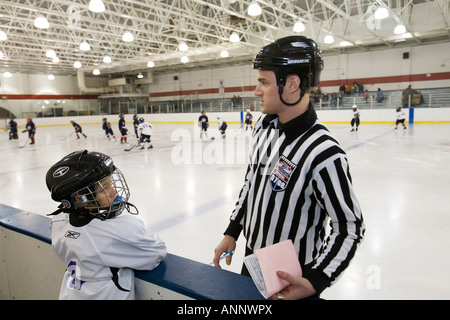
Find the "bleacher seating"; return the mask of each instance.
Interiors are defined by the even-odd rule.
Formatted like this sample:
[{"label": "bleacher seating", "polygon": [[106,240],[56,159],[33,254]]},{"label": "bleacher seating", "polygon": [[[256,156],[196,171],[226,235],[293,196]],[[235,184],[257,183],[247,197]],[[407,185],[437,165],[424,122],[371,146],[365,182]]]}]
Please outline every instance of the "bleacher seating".
[{"label": "bleacher seating", "polygon": [[[356,104],[358,107],[363,109],[368,108],[394,108],[403,106],[402,99],[402,90],[394,90],[390,91],[384,91],[384,101],[380,103],[376,101],[375,97],[376,95],[376,91],[369,92],[370,97],[367,102],[364,99],[362,94],[345,95],[342,99],[342,101],[339,105],[331,103],[331,99],[328,101],[322,101],[321,109],[325,110],[330,109],[351,109],[353,104]],[[426,89],[415,89],[423,95],[423,102],[419,104],[414,104],[413,107],[434,107],[438,108],[450,106],[450,92],[449,88],[430,88]],[[320,108],[319,102],[316,102],[316,108]]]}]

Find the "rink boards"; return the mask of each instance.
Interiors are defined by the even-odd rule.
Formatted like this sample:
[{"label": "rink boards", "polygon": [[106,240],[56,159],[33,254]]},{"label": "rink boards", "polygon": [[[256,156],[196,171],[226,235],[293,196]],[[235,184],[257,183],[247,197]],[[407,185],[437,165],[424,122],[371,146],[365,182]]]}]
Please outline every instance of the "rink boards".
[{"label": "rink boards", "polygon": [[[0,300],[40,300],[57,299],[65,267],[55,254],[51,246],[50,225],[51,218],[16,209],[12,207],[0,204],[0,264]],[[223,270],[169,253],[164,261],[154,271],[136,271],[136,298],[146,300],[184,300],[188,299],[211,300],[258,300],[263,298],[258,292],[251,279],[229,271]]]}]

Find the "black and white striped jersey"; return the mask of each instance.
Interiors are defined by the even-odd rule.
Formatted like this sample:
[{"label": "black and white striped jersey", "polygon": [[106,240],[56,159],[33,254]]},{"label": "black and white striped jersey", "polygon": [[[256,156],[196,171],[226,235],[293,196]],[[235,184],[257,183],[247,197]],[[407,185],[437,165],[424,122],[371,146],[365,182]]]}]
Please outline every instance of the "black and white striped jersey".
[{"label": "black and white striped jersey", "polygon": [[[288,239],[292,240],[298,254],[305,278],[309,279],[319,293],[332,283],[348,265],[363,237],[365,228],[360,206],[353,189],[347,158],[344,151],[317,117],[313,107],[309,106],[308,111],[285,124],[279,124],[277,115],[267,115],[259,120],[255,126],[249,153],[249,162],[244,185],[241,190],[228,227],[225,233],[237,239],[242,230],[246,240],[246,247],[252,251]],[[330,220],[330,231],[325,227]]]}]

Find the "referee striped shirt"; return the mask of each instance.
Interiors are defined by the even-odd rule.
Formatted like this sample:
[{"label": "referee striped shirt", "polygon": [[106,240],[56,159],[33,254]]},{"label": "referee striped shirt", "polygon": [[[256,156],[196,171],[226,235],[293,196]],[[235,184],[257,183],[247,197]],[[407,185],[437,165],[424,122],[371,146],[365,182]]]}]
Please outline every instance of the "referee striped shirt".
[{"label": "referee striped shirt", "polygon": [[[255,126],[249,153],[249,162],[244,185],[241,190],[228,227],[225,233],[237,239],[242,231],[246,239],[247,251],[251,252],[260,248],[289,239],[293,240],[302,268],[304,277],[308,279],[319,293],[332,284],[348,265],[363,237],[365,228],[360,206],[353,189],[346,154],[317,117],[311,104],[306,112],[285,124],[279,124],[277,115],[267,115],[259,120]],[[330,220],[330,230],[325,229]]]}]

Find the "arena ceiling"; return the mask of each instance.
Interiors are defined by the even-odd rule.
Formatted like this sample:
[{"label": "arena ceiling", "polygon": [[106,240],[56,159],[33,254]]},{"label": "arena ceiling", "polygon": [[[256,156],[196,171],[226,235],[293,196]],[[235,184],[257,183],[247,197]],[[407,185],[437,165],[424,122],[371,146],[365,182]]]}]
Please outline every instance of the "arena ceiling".
[{"label": "arena ceiling", "polygon": [[[155,73],[172,72],[186,68],[204,68],[228,66],[249,63],[259,48],[269,42],[288,35],[301,34],[315,39],[325,55],[331,54],[385,49],[450,41],[449,0],[426,1],[422,0],[245,0],[103,0],[105,11],[98,13],[89,10],[89,0],[70,1],[66,0],[1,0],[0,5],[0,72],[42,73],[58,75],[78,73],[73,62],[79,61],[86,73],[98,68],[102,75],[133,74],[150,70]],[[247,12],[249,5],[255,1],[263,11],[258,17],[251,17]],[[33,26],[37,17],[47,18],[49,26],[43,29]],[[381,20],[375,18],[375,11],[381,7],[386,8],[389,16]],[[294,24],[301,21],[306,29],[299,33],[293,31]],[[405,26],[404,34],[395,34],[394,30],[399,23]],[[135,39],[130,42],[124,41],[122,37],[127,30]],[[85,40],[90,46],[90,50],[82,51],[79,46]],[[237,32],[239,42],[230,42],[230,34]],[[324,39],[328,34],[334,37],[334,43],[325,43]],[[45,56],[50,48],[56,55],[57,59]],[[183,41],[189,49],[183,53],[179,46]],[[190,61],[185,64],[179,61],[184,54]],[[227,58],[219,57],[224,49],[230,54]],[[155,65],[152,69],[146,65],[151,60]],[[112,61],[102,61],[107,55]]]}]

